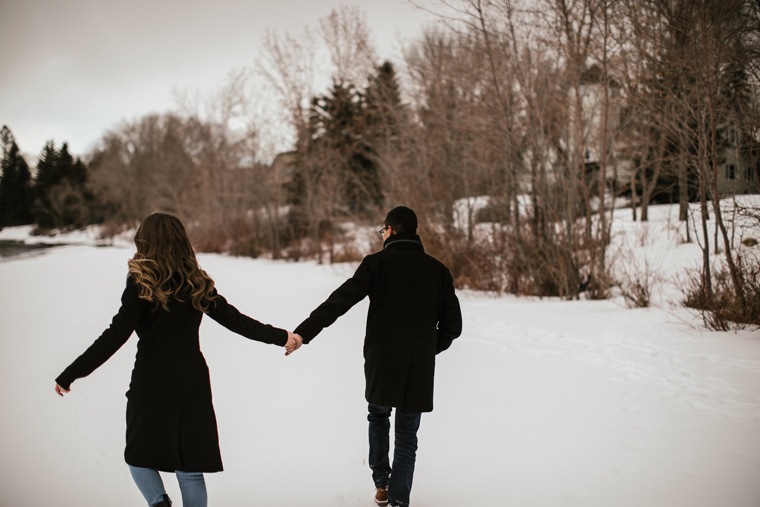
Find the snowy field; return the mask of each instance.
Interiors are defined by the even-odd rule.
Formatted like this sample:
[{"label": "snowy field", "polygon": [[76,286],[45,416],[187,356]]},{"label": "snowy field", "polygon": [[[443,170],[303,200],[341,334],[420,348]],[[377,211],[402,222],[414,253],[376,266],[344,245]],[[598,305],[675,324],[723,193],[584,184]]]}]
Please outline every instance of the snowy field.
[{"label": "snowy field", "polygon": [[[620,298],[604,301],[556,301],[459,292],[464,315],[464,334],[437,361],[435,412],[423,415],[412,503],[416,507],[569,506],[602,507],[757,507],[760,503],[760,332],[749,330],[725,333],[704,331],[691,313],[669,303],[665,288],[656,308],[628,310]],[[144,503],[123,462],[125,394],[135,353],[136,336],[90,377],[76,381],[64,400],[55,395],[53,379],[102,332],[117,309],[132,248],[120,242],[110,246],[93,247],[85,237],[79,245],[54,247],[29,256],[0,259],[0,379],[4,390],[0,418],[0,507],[138,506]],[[366,300],[290,358],[280,348],[247,341],[205,318],[200,343],[210,367],[225,472],[206,476],[211,507],[373,506],[373,487],[368,469],[362,349]],[[292,329],[354,270],[355,264],[334,266],[200,255],[200,261],[229,301],[254,318]],[[663,220],[650,240],[639,232],[627,236],[662,269],[691,257],[694,245],[680,245]],[[182,505],[175,479],[166,474],[167,489],[177,505]],[[5,230],[0,239],[23,239],[24,230]],[[655,247],[658,241],[673,246],[672,251]],[[673,208],[652,209],[653,217]]]}]

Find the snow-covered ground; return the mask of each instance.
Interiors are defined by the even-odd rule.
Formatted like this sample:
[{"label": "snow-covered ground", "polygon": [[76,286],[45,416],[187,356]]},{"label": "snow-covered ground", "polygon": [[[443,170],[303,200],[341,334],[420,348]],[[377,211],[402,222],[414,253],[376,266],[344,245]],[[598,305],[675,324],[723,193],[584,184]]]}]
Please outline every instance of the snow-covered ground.
[{"label": "snow-covered ground", "polygon": [[[760,503],[760,332],[751,330],[727,333],[703,331],[692,313],[673,304],[667,293],[655,308],[630,310],[618,298],[606,301],[560,301],[500,296],[460,291],[466,331],[437,362],[435,412],[423,415],[412,503],[415,507],[568,506],[599,507],[757,507]],[[144,504],[123,462],[125,397],[137,342],[135,336],[93,376],[75,382],[64,400],[53,394],[53,379],[101,333],[117,309],[132,248],[120,242],[103,248],[90,245],[86,237],[81,244],[51,248],[33,256],[3,259],[0,263],[0,380],[4,389],[0,420],[0,506],[135,506]],[[286,358],[281,348],[249,342],[205,318],[200,341],[210,367],[225,473],[207,475],[210,506],[374,506],[367,454],[362,347],[366,300],[294,355]],[[323,265],[202,255],[198,258],[228,300],[255,318],[292,329],[354,270],[355,265]],[[680,245],[675,233],[662,237],[672,227],[659,219],[646,227],[659,231],[646,241],[629,233],[633,253],[646,246],[664,272],[692,257],[692,245]],[[182,504],[174,478],[166,474],[166,485],[177,506]],[[5,229],[0,240],[14,234],[23,239],[23,232]],[[621,229],[641,230],[642,225],[620,223]],[[665,207],[650,210],[655,217],[666,214]]]}]

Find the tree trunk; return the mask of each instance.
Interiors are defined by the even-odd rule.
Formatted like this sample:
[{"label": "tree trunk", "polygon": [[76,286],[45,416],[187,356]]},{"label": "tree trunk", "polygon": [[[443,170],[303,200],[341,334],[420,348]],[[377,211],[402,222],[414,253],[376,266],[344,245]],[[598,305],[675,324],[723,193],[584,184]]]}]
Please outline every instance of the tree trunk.
[{"label": "tree trunk", "polygon": [[632,220],[635,222],[637,219],[637,198],[636,177],[638,173],[639,169],[635,169],[631,175],[631,200]]},{"label": "tree trunk", "polygon": [[722,217],[718,187],[717,135],[716,114],[711,78],[712,74],[708,54],[707,30],[703,13],[700,17],[702,32],[702,39],[703,61],[706,80],[706,91],[708,99],[711,141],[710,148],[710,158],[712,173],[712,201],[717,227],[720,231],[723,239],[726,260],[735,289],[737,297],[742,305],[745,305],[744,285],[733,258],[729,238]]},{"label": "tree trunk", "polygon": [[[678,163],[679,202],[679,221],[688,222],[688,212],[689,208],[688,195],[688,189],[687,166],[682,158]],[[687,226],[687,232],[688,230],[688,224]]]},{"label": "tree trunk", "polygon": [[712,301],[713,297],[711,278],[711,273],[709,247],[709,235],[708,226],[709,214],[706,199],[706,182],[704,152],[704,143],[700,135],[699,162],[699,183],[700,205],[703,240],[702,250],[703,252],[703,269],[702,267],[704,289],[706,293],[706,297],[708,301]]}]

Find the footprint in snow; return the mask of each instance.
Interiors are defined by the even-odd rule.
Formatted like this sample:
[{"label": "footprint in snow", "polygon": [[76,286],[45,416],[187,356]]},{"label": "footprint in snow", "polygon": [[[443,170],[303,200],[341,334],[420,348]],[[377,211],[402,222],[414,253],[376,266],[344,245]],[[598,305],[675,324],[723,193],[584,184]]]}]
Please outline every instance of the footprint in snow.
[{"label": "footprint in snow", "polygon": [[649,447],[649,444],[643,441],[639,441],[641,442],[633,442],[627,445],[627,448],[638,451],[641,450],[645,449]]},{"label": "footprint in snow", "polygon": [[615,473],[622,475],[634,473],[638,471],[639,470],[637,466],[630,464],[625,464],[627,465],[622,465],[614,468],[611,470]]}]

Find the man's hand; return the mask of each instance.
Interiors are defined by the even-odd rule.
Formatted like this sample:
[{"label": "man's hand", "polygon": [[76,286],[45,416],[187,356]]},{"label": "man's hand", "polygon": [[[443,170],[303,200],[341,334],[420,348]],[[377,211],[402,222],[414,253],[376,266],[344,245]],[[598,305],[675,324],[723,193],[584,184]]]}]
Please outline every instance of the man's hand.
[{"label": "man's hand", "polygon": [[70,391],[70,389],[65,389],[60,386],[56,383],[55,387],[55,391],[59,396],[63,397],[64,395],[64,393],[69,393]]},{"label": "man's hand", "polygon": [[303,342],[303,340],[301,336],[297,334],[292,333],[288,331],[288,340],[285,346],[286,351],[285,355],[287,356],[291,354],[300,348]]}]

